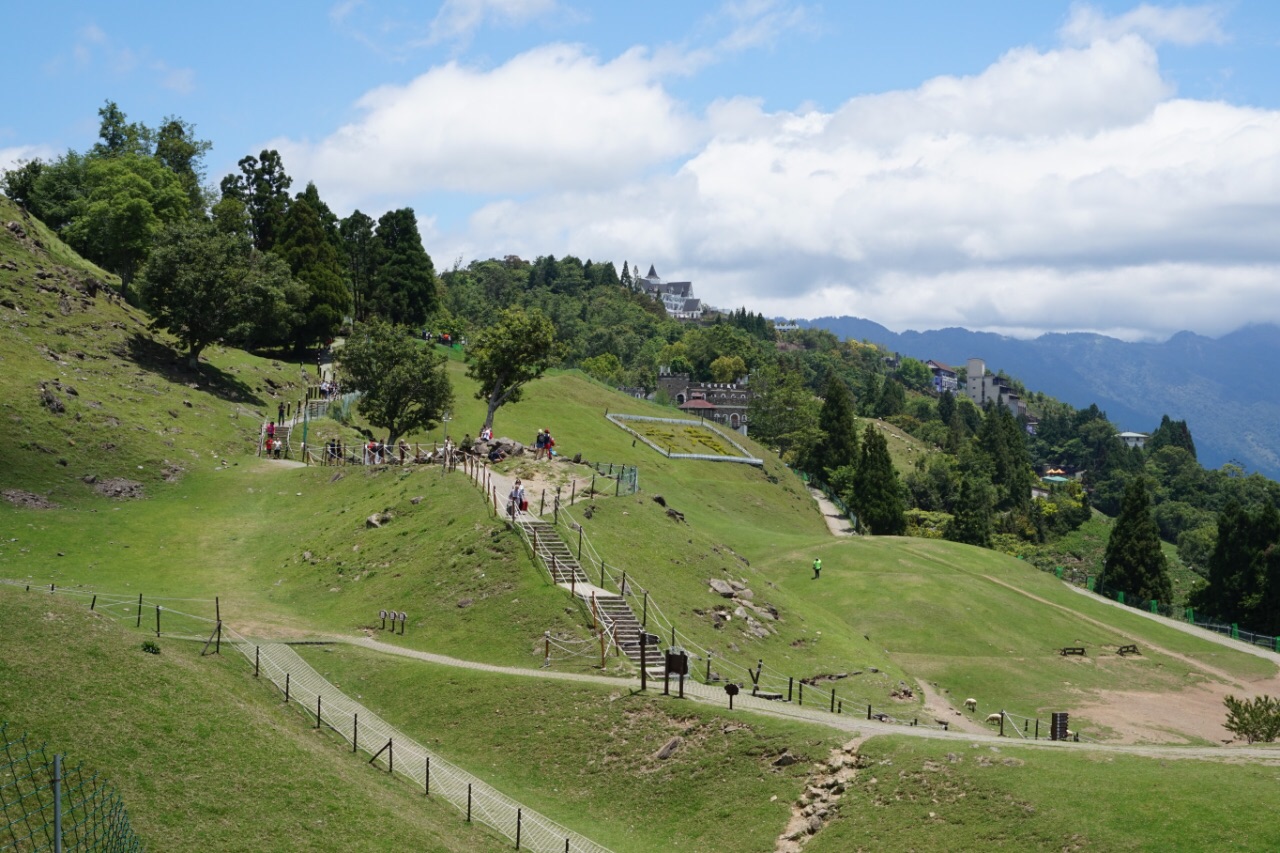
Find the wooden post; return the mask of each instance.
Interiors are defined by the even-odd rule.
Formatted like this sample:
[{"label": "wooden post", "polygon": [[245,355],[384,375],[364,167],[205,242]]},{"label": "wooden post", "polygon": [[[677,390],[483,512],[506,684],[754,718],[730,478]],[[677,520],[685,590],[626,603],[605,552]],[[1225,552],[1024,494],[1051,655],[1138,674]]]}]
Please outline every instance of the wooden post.
[{"label": "wooden post", "polygon": [[140,627],[142,605],[143,603],[143,596],[140,592],[138,600],[137,619],[136,627]]},{"label": "wooden post", "polygon": [[570,506],[574,506],[576,499],[576,480],[571,481],[571,493]]},{"label": "wooden post", "polygon": [[706,661],[706,672],[705,683],[710,684],[711,682],[711,663],[712,651],[708,650]]},{"label": "wooden post", "polygon": [[520,851],[521,845],[522,817],[522,808],[518,807],[517,812],[516,837],[515,842],[515,849]]},{"label": "wooden post", "polygon": [[255,678],[259,677],[260,671],[260,647],[255,645],[255,669],[254,676]]},{"label": "wooden post", "polygon": [[425,770],[424,793],[425,796],[429,796],[430,790],[430,755],[428,754],[425,758]]},{"label": "wooden post", "polygon": [[321,696],[318,692],[317,696],[316,713],[316,727],[318,730],[321,726]]},{"label": "wooden post", "polygon": [[803,706],[803,694],[804,684],[803,680],[799,683],[798,692],[798,706],[801,707]]},{"label": "wooden post", "polygon": [[639,636],[641,651],[641,692],[647,691],[647,635],[642,629]]},{"label": "wooden post", "polygon": [[788,695],[787,700],[789,704],[793,699],[793,694],[794,678],[789,676],[788,681]]},{"label": "wooden post", "polygon": [[835,691],[834,687],[831,691],[830,713],[835,713],[836,698]]},{"label": "wooden post", "polygon": [[544,652],[544,667],[550,667],[550,631],[548,630],[544,632],[544,643],[545,647]]},{"label": "wooden post", "polygon": [[[582,552],[583,530],[579,524],[578,535],[578,557],[581,564],[582,558]],[[602,570],[603,572],[603,565]]]},{"label": "wooden post", "polygon": [[593,498],[596,491],[595,486],[596,476],[593,471],[591,486],[590,496]]},{"label": "wooden post", "polygon": [[1000,736],[1004,737],[1004,731],[1005,713],[1002,709],[1000,713]]},{"label": "wooden post", "polygon": [[289,701],[290,683],[290,674],[286,672],[286,678],[284,696],[284,701],[287,706]]},{"label": "wooden post", "polygon": [[161,635],[160,616],[161,608],[159,605],[156,605],[156,635],[158,639]]},{"label": "wooden post", "polygon": [[91,602],[91,606],[90,608],[92,612],[95,608],[96,604],[96,595],[95,593]]},{"label": "wooden post", "polygon": [[541,496],[539,506],[539,516],[543,515],[545,507],[546,493],[545,487],[541,492]]},{"label": "wooden post", "polygon": [[644,590],[642,617],[642,628],[647,626],[647,616],[648,590]]},{"label": "wooden post", "polygon": [[467,791],[467,813],[466,820],[469,824],[471,822],[472,804],[472,784],[468,782]]},{"label": "wooden post", "polygon": [[357,752],[358,748],[358,712],[353,715],[353,753]]}]

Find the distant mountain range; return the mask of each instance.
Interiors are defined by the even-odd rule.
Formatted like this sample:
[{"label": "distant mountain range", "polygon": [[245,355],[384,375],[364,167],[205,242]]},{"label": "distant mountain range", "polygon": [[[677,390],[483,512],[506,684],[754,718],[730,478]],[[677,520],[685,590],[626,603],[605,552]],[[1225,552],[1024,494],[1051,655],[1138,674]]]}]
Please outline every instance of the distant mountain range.
[{"label": "distant mountain range", "polygon": [[1095,402],[1120,429],[1149,433],[1159,425],[1162,415],[1188,422],[1201,464],[1211,469],[1233,461],[1273,479],[1280,479],[1280,385],[1276,375],[1280,366],[1280,327],[1270,324],[1249,326],[1215,339],[1183,331],[1162,343],[1131,343],[1089,333],[1049,334],[1029,341],[957,328],[898,334],[866,319],[844,316],[798,321],[801,326],[826,329],[842,338],[874,342],[902,355],[964,368],[969,357],[982,358],[991,372],[1002,371],[1027,386],[1082,409]]}]

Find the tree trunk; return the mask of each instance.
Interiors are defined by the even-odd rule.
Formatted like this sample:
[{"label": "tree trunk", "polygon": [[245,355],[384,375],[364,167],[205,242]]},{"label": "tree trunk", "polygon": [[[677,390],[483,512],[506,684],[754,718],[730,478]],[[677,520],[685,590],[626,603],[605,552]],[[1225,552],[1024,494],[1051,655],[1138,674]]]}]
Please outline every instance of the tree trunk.
[{"label": "tree trunk", "polygon": [[207,343],[192,343],[188,356],[188,364],[190,368],[194,370],[199,369],[199,357]]},{"label": "tree trunk", "polygon": [[489,396],[488,401],[488,407],[483,428],[491,430],[496,411],[500,406],[504,395],[502,394],[503,388],[499,384]]}]

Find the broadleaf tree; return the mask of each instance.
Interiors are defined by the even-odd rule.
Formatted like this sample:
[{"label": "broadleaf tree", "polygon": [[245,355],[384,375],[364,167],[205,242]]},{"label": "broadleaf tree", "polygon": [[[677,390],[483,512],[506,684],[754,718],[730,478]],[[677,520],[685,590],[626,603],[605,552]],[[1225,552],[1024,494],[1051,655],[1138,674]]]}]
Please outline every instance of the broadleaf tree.
[{"label": "broadleaf tree", "polygon": [[244,238],[217,232],[210,224],[186,223],[170,228],[160,237],[139,277],[139,295],[153,316],[152,327],[170,331],[186,349],[191,368],[197,367],[200,354],[207,345],[224,337],[249,337],[252,327],[276,323],[285,308],[285,293],[292,281],[286,264],[274,255],[255,252]]},{"label": "broadleaf tree", "polygon": [[515,307],[502,311],[494,324],[479,332],[468,351],[469,360],[468,375],[480,384],[475,398],[486,401],[487,411],[483,428],[491,428],[497,409],[504,404],[518,402],[525,385],[541,376],[557,357],[555,330],[550,318],[537,308],[527,310]]},{"label": "broadleaf tree", "polygon": [[362,415],[374,426],[387,430],[387,443],[392,445],[409,432],[431,430],[452,407],[454,396],[447,372],[447,358],[416,340],[403,328],[376,320],[360,326],[339,351],[339,361],[345,387],[362,393],[357,406]]}]

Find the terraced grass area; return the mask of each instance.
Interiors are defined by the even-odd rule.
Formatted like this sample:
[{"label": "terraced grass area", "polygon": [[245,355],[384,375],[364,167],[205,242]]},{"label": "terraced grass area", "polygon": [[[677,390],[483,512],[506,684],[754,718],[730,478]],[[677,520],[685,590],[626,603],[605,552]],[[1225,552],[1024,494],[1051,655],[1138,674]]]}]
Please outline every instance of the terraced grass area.
[{"label": "terraced grass area", "polygon": [[739,457],[743,455],[712,427],[698,422],[684,423],[669,423],[628,418],[622,422],[629,428],[644,437],[669,454],[697,454],[717,456]]}]

